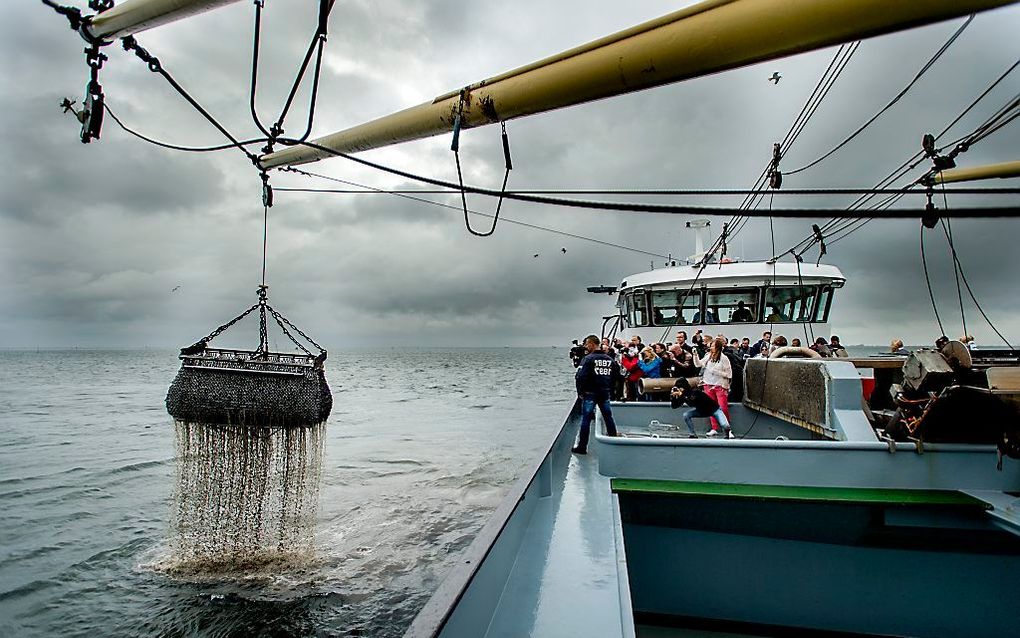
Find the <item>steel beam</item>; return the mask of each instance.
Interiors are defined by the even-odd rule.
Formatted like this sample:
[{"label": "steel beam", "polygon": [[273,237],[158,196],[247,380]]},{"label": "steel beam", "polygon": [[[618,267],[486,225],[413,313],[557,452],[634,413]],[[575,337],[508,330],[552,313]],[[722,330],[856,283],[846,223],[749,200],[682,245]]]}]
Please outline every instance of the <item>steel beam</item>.
[{"label": "steel beam", "polygon": [[[452,92],[419,105],[313,141],[337,152],[352,153],[451,132],[456,114],[463,109],[463,127],[480,126],[680,81],[790,55],[936,22],[1012,4],[1018,0],[927,0],[923,2],[876,0],[709,0]],[[331,156],[329,152],[297,145],[263,157],[263,168],[302,164]]]}]

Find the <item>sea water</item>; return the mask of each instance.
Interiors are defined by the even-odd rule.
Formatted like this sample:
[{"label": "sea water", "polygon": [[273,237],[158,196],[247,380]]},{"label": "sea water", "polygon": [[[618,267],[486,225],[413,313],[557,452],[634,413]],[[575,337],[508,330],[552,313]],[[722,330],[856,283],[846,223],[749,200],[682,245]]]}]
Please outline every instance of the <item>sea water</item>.
[{"label": "sea water", "polygon": [[[573,371],[565,349],[394,349],[330,352],[326,373],[335,398],[332,416],[321,429],[302,433],[247,433],[173,423],[162,401],[179,364],[174,351],[0,351],[0,620],[3,636],[255,636],[259,635],[400,636],[517,477],[529,467],[573,404]],[[301,480],[280,481],[288,456],[301,461]]]}]

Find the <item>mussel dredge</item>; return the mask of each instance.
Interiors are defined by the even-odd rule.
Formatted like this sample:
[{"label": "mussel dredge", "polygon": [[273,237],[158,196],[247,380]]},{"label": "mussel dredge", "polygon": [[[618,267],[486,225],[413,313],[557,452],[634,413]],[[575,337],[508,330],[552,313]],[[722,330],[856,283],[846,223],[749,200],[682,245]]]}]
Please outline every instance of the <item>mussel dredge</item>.
[{"label": "mussel dredge", "polygon": [[[524,477],[516,484],[406,632],[408,636],[672,636],[693,628],[760,635],[1012,636],[1016,623],[1010,602],[1020,571],[1020,355],[1011,347],[971,351],[957,341],[905,354],[885,357],[820,358],[796,349],[747,360],[740,373],[743,398],[728,405],[734,440],[686,437],[661,387],[650,384],[645,392],[663,400],[612,404],[619,436],[608,436],[600,416],[588,455],[570,454],[581,417],[580,401],[572,406]],[[95,0],[91,17],[48,0],[85,39],[90,76],[80,119],[83,143],[99,138],[103,122],[102,49],[116,39],[162,76],[247,156],[262,179],[264,213],[274,202],[269,172],[337,156],[460,195],[467,221],[466,193],[558,206],[729,218],[713,243],[686,262],[627,276],[618,284],[593,290],[616,295],[616,307],[602,321],[603,336],[623,329],[649,340],[680,327],[712,333],[733,324],[764,331],[784,326],[810,336],[829,329],[832,300],[846,280],[839,268],[821,263],[826,245],[876,219],[913,219],[921,234],[922,259],[925,233],[942,228],[953,246],[949,218],[1020,217],[1017,206],[939,210],[932,199],[936,184],[1020,175],[1019,163],[956,169],[958,156],[1020,114],[1020,99],[1009,103],[972,134],[951,145],[925,134],[914,164],[877,188],[877,193],[924,160],[931,169],[874,209],[757,209],[756,202],[783,187],[782,159],[802,123],[799,117],[739,209],[585,201],[511,191],[487,189],[414,175],[356,157],[354,153],[447,133],[457,154],[461,131],[649,88],[1007,6],[1011,0],[934,0],[923,2],[780,0],[709,0],[436,97],[429,102],[310,141],[311,115],[303,136],[285,137],[283,124],[294,90],[275,125],[263,126],[262,153],[252,153],[196,103],[132,34],[234,0],[127,0],[119,5]],[[181,353],[182,367],[167,396],[167,409],[179,423],[182,459],[196,449],[230,448],[226,465],[209,456],[183,474],[181,526],[206,535],[191,546],[240,544],[239,554],[287,542],[277,534],[261,535],[268,466],[280,467],[282,494],[301,489],[301,503],[313,500],[317,457],[277,453],[311,445],[332,404],[321,366],[326,352],[266,303],[264,275],[258,303]],[[768,261],[741,262],[726,255],[734,233],[750,217],[822,219],[802,243]],[[253,350],[211,349],[208,341],[257,308],[260,318],[260,345]],[[217,488],[224,472],[257,479],[239,502],[224,498],[211,510],[193,496]],[[332,0],[320,0],[318,25],[297,79],[313,64],[316,83]],[[267,317],[272,318],[304,354],[271,353],[267,347]],[[926,207],[890,208],[909,192],[928,196]],[[300,528],[285,495],[279,528]],[[503,144],[507,175],[513,166],[504,127]],[[801,263],[811,247],[820,249],[817,263]],[[229,520],[231,510],[256,520]],[[256,0],[256,34],[263,1]],[[307,477],[295,486],[286,477]]]}]

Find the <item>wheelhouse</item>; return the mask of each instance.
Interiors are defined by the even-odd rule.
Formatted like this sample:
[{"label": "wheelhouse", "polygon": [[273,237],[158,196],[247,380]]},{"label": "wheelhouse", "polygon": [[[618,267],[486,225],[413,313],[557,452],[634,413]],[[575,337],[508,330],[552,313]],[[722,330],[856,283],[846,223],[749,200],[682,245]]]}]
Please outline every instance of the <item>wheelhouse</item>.
[{"label": "wheelhouse", "polygon": [[627,329],[684,327],[702,327],[724,324],[739,324],[745,326],[768,326],[778,324],[816,324],[818,328],[826,327],[835,292],[845,284],[845,278],[837,267],[826,265],[755,262],[710,264],[702,270],[694,266],[673,266],[628,276],[619,286],[617,304],[620,328]]}]

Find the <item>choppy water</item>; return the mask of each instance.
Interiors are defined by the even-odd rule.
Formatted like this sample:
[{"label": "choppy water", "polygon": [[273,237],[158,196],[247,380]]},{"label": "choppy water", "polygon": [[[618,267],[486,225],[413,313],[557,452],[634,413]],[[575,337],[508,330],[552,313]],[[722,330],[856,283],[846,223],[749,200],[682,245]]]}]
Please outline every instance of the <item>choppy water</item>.
[{"label": "choppy water", "polygon": [[3,636],[263,635],[399,636],[479,528],[569,409],[572,395],[572,371],[564,349],[391,350],[332,353],[326,372],[334,393],[334,410],[322,435],[321,482],[311,550],[271,556],[234,570],[181,561],[171,533],[177,512],[173,495],[178,478],[174,425],[162,402],[178,365],[174,352],[75,351],[57,352],[0,351],[0,612]]}]

